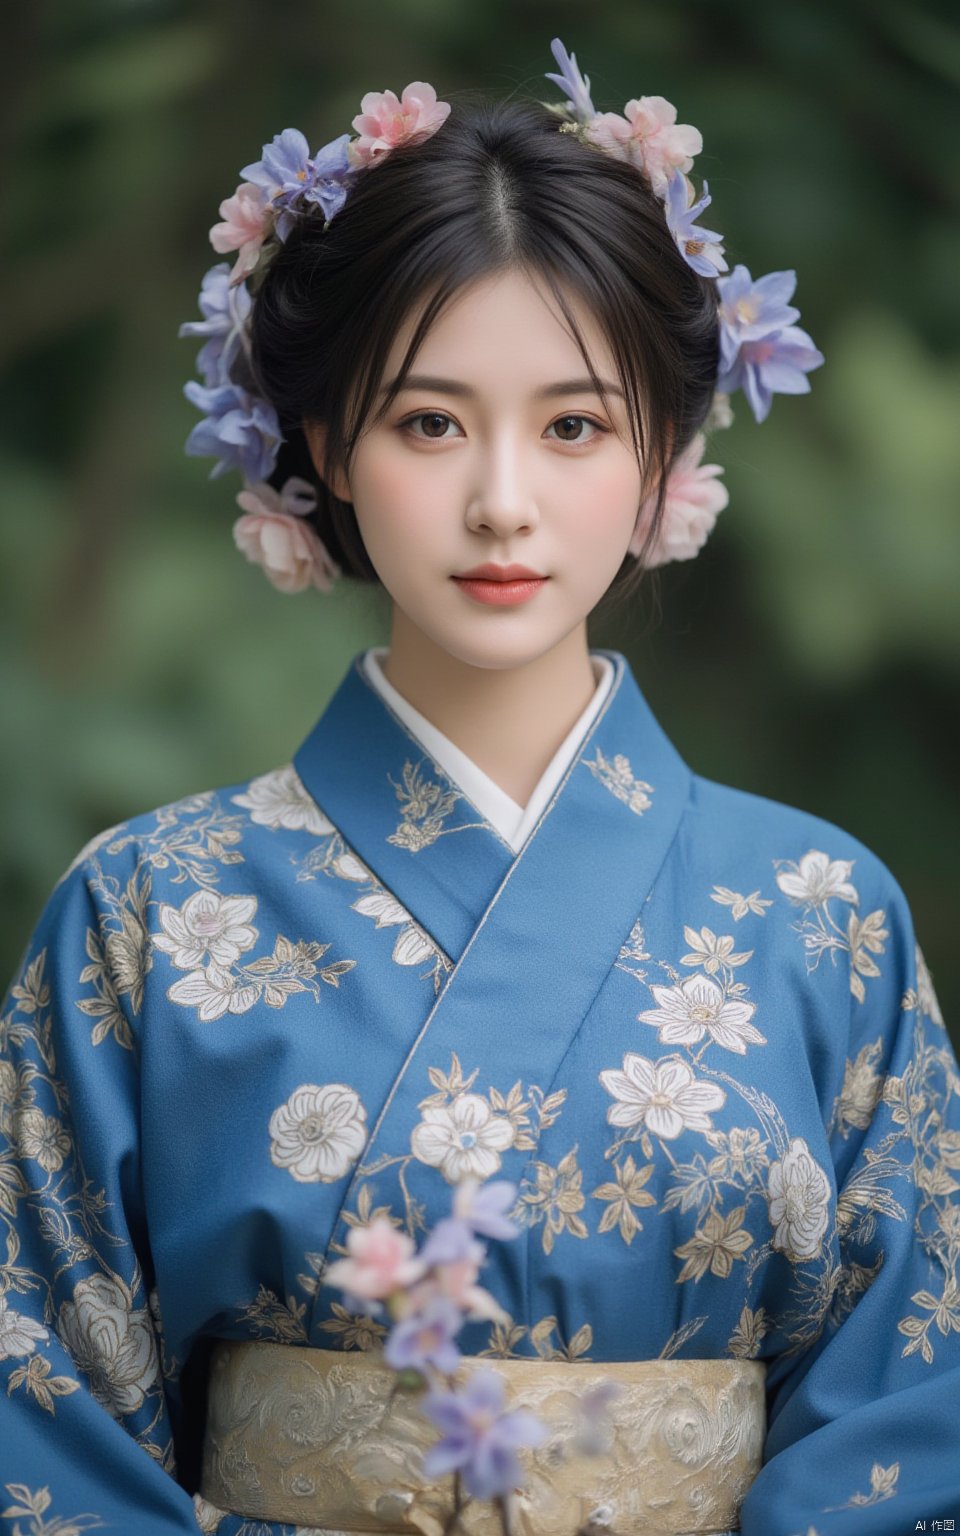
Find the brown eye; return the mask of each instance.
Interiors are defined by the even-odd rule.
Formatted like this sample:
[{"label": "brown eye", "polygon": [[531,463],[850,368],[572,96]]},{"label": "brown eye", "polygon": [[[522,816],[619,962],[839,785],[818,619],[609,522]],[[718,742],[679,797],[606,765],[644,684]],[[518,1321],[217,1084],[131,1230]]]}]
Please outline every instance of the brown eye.
[{"label": "brown eye", "polygon": [[550,427],[558,429],[558,440],[576,445],[590,441],[589,437],[585,436],[578,430],[584,426],[591,428],[598,433],[604,430],[596,423],[581,415],[569,414],[552,423]]},{"label": "brown eye", "polygon": [[[405,420],[401,425],[402,429],[411,433],[414,437],[425,438],[438,441],[443,440],[446,434],[445,430],[451,423],[451,418],[440,412],[427,412],[418,414]],[[414,424],[424,423],[423,432],[414,430]]]}]

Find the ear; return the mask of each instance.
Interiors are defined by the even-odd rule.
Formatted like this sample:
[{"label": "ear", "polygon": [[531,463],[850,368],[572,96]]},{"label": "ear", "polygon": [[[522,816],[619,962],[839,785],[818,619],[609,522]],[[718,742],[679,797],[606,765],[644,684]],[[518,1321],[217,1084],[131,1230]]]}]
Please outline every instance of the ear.
[{"label": "ear", "polygon": [[352,495],[347,477],[339,465],[334,468],[328,477],[325,471],[324,460],[326,444],[326,427],[324,423],[303,421],[303,430],[313,464],[319,478],[326,483],[333,494],[344,502],[352,502]]}]

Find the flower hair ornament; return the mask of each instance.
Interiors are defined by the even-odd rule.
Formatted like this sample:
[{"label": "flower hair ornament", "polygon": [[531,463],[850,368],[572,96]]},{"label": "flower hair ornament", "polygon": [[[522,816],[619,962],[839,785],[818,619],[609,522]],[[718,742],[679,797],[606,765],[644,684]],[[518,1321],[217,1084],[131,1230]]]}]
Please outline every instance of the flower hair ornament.
[{"label": "flower hair ornament", "polygon": [[[237,469],[245,482],[236,499],[242,511],[233,528],[235,544],[282,591],[329,590],[341,571],[308,519],[317,506],[317,491],[306,480],[290,476],[279,491],[269,484],[283,437],[274,406],[249,388],[249,319],[255,299],[246,282],[255,272],[258,279],[300,218],[323,218],[325,228],[342,208],[355,182],[398,146],[426,141],[443,125],[451,109],[426,82],[409,83],[399,99],[392,91],[366,93],[352,122],[356,138],[344,133],[312,154],[302,132],[289,127],[262,148],[260,160],[243,167],[236,192],[220,204],[221,221],[210,229],[210,241],[217,254],[236,253],[232,269],[225,260],[211,267],[203,278],[198,302],[203,319],[182,324],[178,333],[205,339],[196,361],[204,382],[188,381],[183,393],[204,414],[186,440],[185,452],[217,459],[210,478]],[[556,37],[550,47],[559,72],[545,74],[566,96],[562,103],[544,103],[580,141],[633,165],[662,203],[666,225],[689,267],[718,285],[719,368],[705,431],[731,426],[730,394],[741,388],[758,423],[767,419],[774,393],[809,393],[807,374],[825,360],[807,332],[798,327],[799,311],[790,303],[797,283],[794,270],[778,271],[755,280],[744,264],[729,272],[721,235],[696,222],[712,201],[705,180],[700,198],[688,176],[703,139],[697,128],[676,122],[677,109],[662,96],[644,96],[627,101],[623,114],[596,111],[576,60]],[[699,431],[668,473],[663,516],[654,547],[645,556],[648,567],[694,557],[701,549],[730,496],[719,481],[723,466],[702,463],[707,437]],[[655,494],[642,504],[628,553],[638,557]]]}]

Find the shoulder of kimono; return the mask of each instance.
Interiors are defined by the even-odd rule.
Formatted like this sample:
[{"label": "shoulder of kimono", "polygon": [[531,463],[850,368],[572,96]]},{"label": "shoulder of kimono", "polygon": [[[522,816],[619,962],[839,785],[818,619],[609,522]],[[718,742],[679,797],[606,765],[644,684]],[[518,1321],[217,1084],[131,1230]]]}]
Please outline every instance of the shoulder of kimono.
[{"label": "shoulder of kimono", "polygon": [[250,823],[247,814],[235,801],[235,796],[247,794],[257,779],[290,771],[291,765],[287,762],[271,772],[231,783],[188,793],[132,815],[104,828],[88,839],[65,867],[56,882],[55,890],[65,883],[95,883],[100,870],[108,868],[117,874],[135,867],[145,849],[155,842],[164,829],[220,819],[243,821],[246,838],[260,830]]},{"label": "shoulder of kimono", "polygon": [[906,895],[881,855],[857,836],[822,815],[786,803],[694,774],[684,824],[685,835],[695,843],[701,841],[708,848],[711,862],[726,856],[741,864],[746,853],[751,864],[770,867],[771,861],[779,867],[780,861],[798,861],[812,851],[825,853],[830,860],[845,861],[853,865],[852,878],[865,899],[907,906]]}]

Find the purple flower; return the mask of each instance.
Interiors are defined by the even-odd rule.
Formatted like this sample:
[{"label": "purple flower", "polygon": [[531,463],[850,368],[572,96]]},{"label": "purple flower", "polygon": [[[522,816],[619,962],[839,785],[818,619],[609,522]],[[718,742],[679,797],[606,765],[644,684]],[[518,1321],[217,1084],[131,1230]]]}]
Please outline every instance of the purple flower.
[{"label": "purple flower", "polygon": [[222,262],[211,267],[203,277],[198,303],[205,320],[185,322],[179,327],[178,337],[194,335],[209,338],[197,356],[196,362],[208,387],[229,383],[230,368],[235,357],[243,344],[244,327],[251,308],[251,297],[244,284],[230,286],[230,265]]},{"label": "purple flower", "polygon": [[318,203],[329,221],[342,207],[347,195],[347,187],[356,174],[356,170],[350,166],[347,151],[350,135],[345,133],[321,148],[313,158],[314,182],[304,195],[304,203]]},{"label": "purple flower", "polygon": [[787,302],[793,295],[796,285],[796,273],[792,270],[771,273],[754,282],[747,267],[737,263],[731,275],[717,281],[720,304],[721,350],[720,367],[722,372],[732,367],[742,342],[756,340],[785,326],[793,325],[799,318],[799,310]]},{"label": "purple flower", "polygon": [[559,38],[554,38],[551,43],[551,51],[560,69],[560,74],[545,73],[545,77],[560,88],[569,94],[565,106],[583,123],[596,114],[590,95],[590,79],[581,75],[575,54],[569,54]]},{"label": "purple flower", "polygon": [[262,148],[262,159],[245,167],[239,173],[245,180],[265,188],[277,212],[276,233],[280,240],[286,240],[295,221],[299,205],[318,202],[328,220],[338,212],[347,196],[343,180],[351,171],[346,148],[351,136],[345,133],[321,148],[315,157],[310,156],[307,140],[299,130],[288,128]]},{"label": "purple flower", "polygon": [[796,274],[791,270],[772,273],[754,282],[747,268],[739,263],[729,277],[719,280],[721,357],[716,390],[728,394],[742,387],[758,423],[766,420],[774,393],[802,394],[811,390],[806,374],[825,360],[807,333],[792,323],[799,318],[799,311],[787,302],[795,292]]},{"label": "purple flower", "polygon": [[266,481],[275,467],[277,447],[283,441],[276,412],[269,403],[233,384],[205,387],[192,380],[184,385],[184,395],[202,411],[209,413],[192,430],[185,445],[185,453],[197,456],[213,456],[219,459],[209,477],[214,478],[233,468],[240,469],[249,482]]},{"label": "purple flower", "polygon": [[508,1180],[496,1180],[479,1185],[476,1180],[465,1180],[457,1188],[454,1198],[454,1210],[456,1217],[464,1221],[475,1231],[495,1239],[509,1239],[518,1235],[520,1228],[502,1213],[513,1203],[517,1192],[516,1184]]},{"label": "purple flower", "polygon": [[272,200],[282,193],[299,193],[312,184],[313,169],[307,140],[300,130],[288,128],[273,138],[270,144],[262,145],[262,159],[241,169],[240,174],[243,179],[265,188]]},{"label": "purple flower", "polygon": [[410,1368],[423,1371],[427,1365],[432,1365],[439,1371],[450,1374],[457,1369],[461,1356],[453,1340],[463,1323],[463,1315],[454,1303],[443,1297],[435,1297],[419,1312],[403,1318],[394,1325],[384,1350],[385,1359],[392,1368],[399,1371]]},{"label": "purple flower", "polygon": [[667,225],[674,237],[681,253],[689,266],[703,276],[716,277],[717,273],[727,271],[727,263],[723,255],[722,235],[696,225],[695,219],[711,202],[707,181],[703,182],[703,194],[699,200],[688,207],[689,189],[687,179],[679,169],[675,167],[668,183],[664,201]]},{"label": "purple flower", "polygon": [[467,1221],[453,1215],[439,1220],[429,1234],[418,1256],[428,1266],[454,1264],[468,1261],[479,1266],[487,1255],[484,1245],[477,1242]]},{"label": "purple flower", "polygon": [[472,1369],[467,1385],[459,1392],[431,1391],[421,1401],[422,1410],[441,1431],[443,1437],[426,1451],[422,1469],[431,1479],[459,1468],[466,1492],[481,1499],[508,1495],[522,1480],[516,1448],[539,1445],[548,1432],[536,1415],[520,1410],[503,1414],[504,1385],[499,1373],[484,1367]]},{"label": "purple flower", "polygon": [[823,354],[816,348],[807,332],[797,327],[787,327],[758,340],[743,343],[732,368],[718,376],[717,388],[729,394],[742,387],[758,423],[763,422],[768,414],[774,393],[800,394],[810,392],[810,385],[805,374],[823,363]]}]

